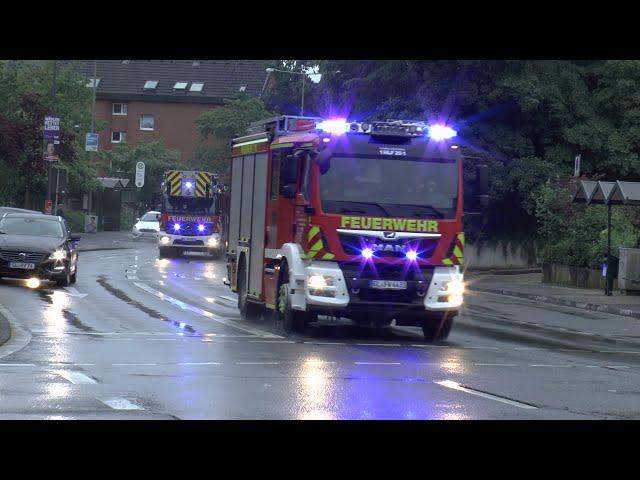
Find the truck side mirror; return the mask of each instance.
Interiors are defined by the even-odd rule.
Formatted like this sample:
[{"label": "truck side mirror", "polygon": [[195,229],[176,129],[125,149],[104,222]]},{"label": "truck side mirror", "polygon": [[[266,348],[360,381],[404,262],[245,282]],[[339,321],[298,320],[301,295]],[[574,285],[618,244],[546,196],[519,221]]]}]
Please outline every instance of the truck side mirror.
[{"label": "truck side mirror", "polygon": [[285,157],[282,163],[281,178],[281,184],[284,185],[294,184],[297,183],[298,168],[299,162],[299,157],[294,155],[289,156]]},{"label": "truck side mirror", "polygon": [[296,187],[295,182],[291,184],[283,185],[281,188],[281,193],[284,198],[290,199],[294,199],[296,196]]}]

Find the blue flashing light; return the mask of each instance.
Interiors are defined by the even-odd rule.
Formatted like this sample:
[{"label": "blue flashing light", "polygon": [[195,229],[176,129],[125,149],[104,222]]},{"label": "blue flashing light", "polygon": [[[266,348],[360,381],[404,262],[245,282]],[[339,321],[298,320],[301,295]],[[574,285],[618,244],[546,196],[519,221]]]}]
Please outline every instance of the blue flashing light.
[{"label": "blue flashing light", "polygon": [[374,253],[372,249],[370,248],[364,248],[361,253],[362,257],[366,259],[370,259],[373,257]]},{"label": "blue flashing light", "polygon": [[453,128],[443,125],[433,125],[428,127],[428,131],[429,137],[436,141],[440,141],[452,138],[457,136],[457,132]]},{"label": "blue flashing light", "polygon": [[321,130],[328,133],[336,134],[340,135],[346,133],[348,129],[348,122],[342,118],[337,119],[333,119],[325,120],[321,122],[316,125],[316,129]]},{"label": "blue flashing light", "polygon": [[410,250],[406,252],[406,258],[411,261],[413,261],[417,260],[418,256],[417,252],[414,250]]},{"label": "blue flashing light", "polygon": [[205,225],[203,224],[199,224],[198,227],[198,231],[201,233],[205,231]]},{"label": "blue flashing light", "polygon": [[179,223],[175,223],[173,227],[174,229],[174,231],[178,231],[182,228],[181,227]]}]

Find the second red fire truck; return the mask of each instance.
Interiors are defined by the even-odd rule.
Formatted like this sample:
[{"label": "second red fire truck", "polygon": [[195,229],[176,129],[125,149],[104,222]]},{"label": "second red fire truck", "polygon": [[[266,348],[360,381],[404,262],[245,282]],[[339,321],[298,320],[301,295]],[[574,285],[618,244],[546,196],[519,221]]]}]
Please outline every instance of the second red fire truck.
[{"label": "second red fire truck", "polygon": [[234,140],[232,146],[232,173],[227,258],[229,285],[238,295],[238,305],[244,318],[257,316],[263,308],[273,310],[287,331],[299,331],[322,315],[348,318],[358,324],[421,326],[426,340],[446,339],[463,300],[463,203],[462,156],[452,128],[415,121],[348,122],[343,119],[324,120],[317,118],[281,116],[252,124],[249,135]]}]

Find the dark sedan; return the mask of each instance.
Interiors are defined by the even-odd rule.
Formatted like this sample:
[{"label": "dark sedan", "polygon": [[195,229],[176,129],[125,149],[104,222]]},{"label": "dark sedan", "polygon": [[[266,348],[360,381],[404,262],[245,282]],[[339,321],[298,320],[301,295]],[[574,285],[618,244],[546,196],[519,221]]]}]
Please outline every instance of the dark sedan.
[{"label": "dark sedan", "polygon": [[9,278],[26,279],[28,287],[37,288],[42,280],[56,281],[59,286],[66,286],[76,281],[78,256],[77,245],[80,236],[69,232],[64,221],[61,217],[41,214],[7,213],[0,220],[0,277]]}]

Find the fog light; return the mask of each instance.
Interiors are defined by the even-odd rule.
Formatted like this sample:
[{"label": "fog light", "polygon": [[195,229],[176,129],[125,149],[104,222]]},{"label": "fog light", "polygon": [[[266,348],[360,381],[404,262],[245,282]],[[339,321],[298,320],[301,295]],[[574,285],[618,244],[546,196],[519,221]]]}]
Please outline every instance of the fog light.
[{"label": "fog light", "polygon": [[165,236],[160,239],[160,242],[162,245],[166,245],[170,243],[170,239],[169,238]]},{"label": "fog light", "polygon": [[317,289],[324,289],[327,285],[327,283],[323,275],[313,275],[308,278],[308,288],[316,290]]},{"label": "fog light", "polygon": [[464,292],[464,282],[460,280],[455,280],[448,282],[446,285],[446,291],[449,295],[456,296],[462,296]]},{"label": "fog light", "polygon": [[26,285],[28,288],[35,289],[39,288],[41,283],[39,279],[37,278],[30,278],[26,281]]},{"label": "fog light", "polygon": [[447,302],[453,306],[458,306],[462,304],[463,300],[463,299],[462,295],[449,295],[447,298]]}]

